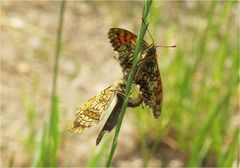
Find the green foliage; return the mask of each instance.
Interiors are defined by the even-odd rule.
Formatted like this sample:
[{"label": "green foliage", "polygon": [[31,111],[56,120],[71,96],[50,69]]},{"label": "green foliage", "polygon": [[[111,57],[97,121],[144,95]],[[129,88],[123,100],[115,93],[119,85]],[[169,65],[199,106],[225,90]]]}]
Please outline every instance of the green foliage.
[{"label": "green foliage", "polygon": [[60,56],[61,44],[61,39],[63,23],[65,5],[65,1],[63,0],[61,3],[60,15],[59,20],[59,26],[57,36],[56,44],[55,61],[53,72],[52,95],[51,104],[50,117],[49,121],[45,123],[42,136],[41,141],[37,150],[36,151],[35,157],[32,163],[32,167],[41,166],[41,167],[52,166],[56,167],[57,166],[57,162],[58,140],[59,136],[58,127],[58,123],[59,119],[58,114],[59,113],[58,108],[57,84],[58,74],[59,60]]}]

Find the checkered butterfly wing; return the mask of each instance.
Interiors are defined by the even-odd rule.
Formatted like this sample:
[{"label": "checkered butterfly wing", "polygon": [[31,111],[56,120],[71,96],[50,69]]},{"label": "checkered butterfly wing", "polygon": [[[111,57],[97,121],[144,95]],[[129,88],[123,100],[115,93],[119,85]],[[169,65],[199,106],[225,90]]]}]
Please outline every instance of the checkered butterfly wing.
[{"label": "checkered butterfly wing", "polygon": [[153,109],[153,113],[155,118],[158,118],[160,115],[162,106],[163,92],[162,83],[160,73],[158,66],[156,53],[156,49],[154,45],[151,45],[147,50],[143,52],[143,60],[139,65],[137,74],[134,82],[140,86],[140,91],[141,91],[144,98],[144,103],[149,107]]},{"label": "checkered butterfly wing", "polygon": [[[136,42],[137,36],[129,31],[121,28],[111,28],[109,31],[108,36],[112,45],[114,49],[114,51],[116,51],[119,53],[118,60],[122,69],[124,75],[127,76],[129,73],[133,64],[133,59],[134,49]],[[142,49],[146,49],[148,45],[144,40],[142,44]]]},{"label": "checkered butterfly wing", "polygon": [[76,119],[75,119],[71,128],[69,128],[70,131],[75,133],[77,132],[81,132],[87,128],[88,128],[96,124],[103,118],[112,102],[116,93],[116,89],[114,86],[110,86],[104,90],[99,94],[91,98],[84,104],[77,108],[76,115]]}]

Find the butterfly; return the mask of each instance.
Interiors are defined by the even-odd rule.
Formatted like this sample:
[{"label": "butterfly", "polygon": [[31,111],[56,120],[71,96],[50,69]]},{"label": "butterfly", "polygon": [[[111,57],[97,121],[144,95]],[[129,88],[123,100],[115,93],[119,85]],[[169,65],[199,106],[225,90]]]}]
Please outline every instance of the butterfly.
[{"label": "butterfly", "polygon": [[[97,95],[92,97],[85,103],[76,109],[76,117],[73,123],[71,129],[70,127],[68,131],[76,133],[81,132],[88,128],[89,128],[98,123],[103,119],[113,101],[115,97],[117,97],[116,102],[113,109],[104,126],[97,137],[96,144],[97,145],[100,143],[103,136],[107,131],[110,132],[115,126],[118,120],[122,104],[123,104],[125,90],[126,88],[126,83],[123,79],[119,79],[112,85],[105,89]],[[142,103],[142,99],[140,97],[138,98],[130,98],[128,105],[128,106],[133,107],[140,105]]]},{"label": "butterfly", "polygon": [[[162,107],[163,94],[163,90],[160,72],[158,66],[156,50],[156,46],[153,44],[149,45],[148,43],[143,40],[141,47],[141,60],[138,66],[136,76],[134,80],[135,83],[140,86],[140,90],[142,93],[144,103],[153,110],[153,114],[155,118],[158,118],[160,115]],[[108,36],[113,47],[115,51],[119,53],[118,60],[122,69],[124,76],[128,76],[132,67],[133,63],[133,58],[134,50],[136,43],[137,36],[133,33],[127,30],[120,28],[111,28],[109,31]]]}]

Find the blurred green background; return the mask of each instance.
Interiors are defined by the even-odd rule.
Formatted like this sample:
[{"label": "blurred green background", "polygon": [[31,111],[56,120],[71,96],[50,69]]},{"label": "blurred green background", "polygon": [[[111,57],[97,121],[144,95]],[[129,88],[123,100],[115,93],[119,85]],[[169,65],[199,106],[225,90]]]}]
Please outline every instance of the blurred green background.
[{"label": "blurred green background", "polygon": [[[65,6],[64,19],[62,34],[62,49],[60,55],[57,94],[58,111],[51,117],[51,95],[56,44],[56,39],[59,22],[61,2],[45,2],[41,1],[31,2],[1,1],[1,166],[70,166],[89,167],[104,166],[111,146],[113,131],[105,136],[102,143],[96,148],[95,140],[105,121],[80,134],[71,134],[67,130],[74,118],[76,107],[83,103],[90,97],[96,94],[121,77],[121,70],[117,62],[113,57],[117,55],[113,50],[107,37],[108,30],[112,27],[120,27],[138,33],[141,23],[143,2],[129,1],[121,2],[105,1],[94,1],[90,2],[80,1],[67,2]],[[113,166],[127,167],[160,166],[178,167],[187,166],[198,167],[213,166],[224,167],[239,166],[239,35],[239,2],[193,1],[156,1],[151,5],[149,30],[154,38],[156,45],[177,45],[177,48],[158,48],[158,58],[164,89],[163,111],[159,120],[154,119],[149,109],[141,107],[134,109],[127,109],[121,130],[117,148],[113,161]],[[150,35],[146,34],[146,41],[151,43]]]}]

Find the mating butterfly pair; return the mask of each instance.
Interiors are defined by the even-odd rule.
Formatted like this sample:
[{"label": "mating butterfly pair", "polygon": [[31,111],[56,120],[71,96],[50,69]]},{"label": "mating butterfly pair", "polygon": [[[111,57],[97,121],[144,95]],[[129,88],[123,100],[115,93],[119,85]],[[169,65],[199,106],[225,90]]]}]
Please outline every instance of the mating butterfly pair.
[{"label": "mating butterfly pair", "polygon": [[[127,30],[119,28],[111,28],[108,34],[113,47],[115,51],[119,53],[118,59],[124,75],[124,79],[116,82],[111,86],[102,91],[100,94],[95,96],[91,98],[84,104],[77,109],[76,114],[76,118],[72,126],[69,130],[72,132],[81,132],[85,129],[90,127],[100,121],[106,113],[114,98],[117,97],[117,101],[114,108],[106,122],[103,128],[99,134],[96,143],[99,144],[105,132],[113,129],[117,122],[122,104],[126,86],[126,80],[129,73],[132,67],[133,63],[133,55],[136,42],[137,36]],[[153,110],[154,117],[157,118],[159,117],[161,111],[162,97],[162,84],[160,74],[157,63],[156,54],[156,49],[155,45],[149,45],[143,40],[141,51],[141,61],[138,66],[137,74],[134,80],[135,84],[139,85],[142,97],[136,99],[130,98],[128,106],[133,107],[140,105],[142,101]]]}]

